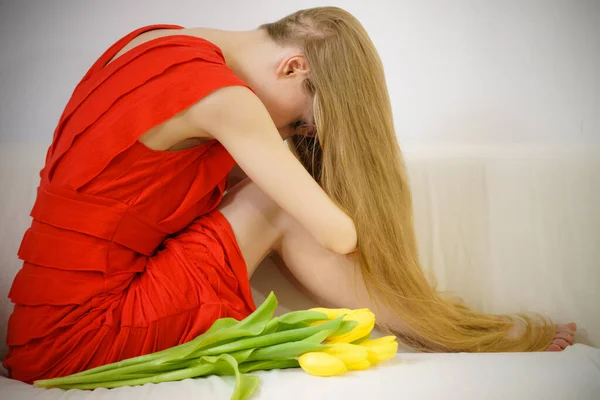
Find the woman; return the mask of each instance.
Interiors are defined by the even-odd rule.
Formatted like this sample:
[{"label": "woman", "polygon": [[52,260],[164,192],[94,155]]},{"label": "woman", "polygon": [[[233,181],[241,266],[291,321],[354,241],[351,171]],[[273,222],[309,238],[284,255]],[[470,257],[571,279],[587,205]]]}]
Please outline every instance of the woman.
[{"label": "woman", "polygon": [[[25,264],[16,277],[9,295],[15,305],[8,329],[9,352],[3,363],[14,378],[28,382],[63,375],[183,343],[204,332],[219,317],[243,318],[254,309],[248,280],[263,258],[275,251],[302,286],[324,305],[375,309],[380,325],[395,332],[408,345],[427,351],[480,351],[561,350],[573,341],[574,325],[556,327],[547,321],[481,314],[442,297],[429,286],[419,266],[412,221],[411,194],[393,129],[391,109],[379,56],[359,21],[341,9],[329,7],[301,11],[251,32],[229,32],[210,29],[185,29],[175,26],[151,26],[134,31],[115,44],[92,66],[75,90],[58,125],[46,158],[31,227],[25,234],[19,253]],[[248,177],[224,194],[228,182],[235,180],[236,163]],[[281,139],[290,139],[293,155]]]}]

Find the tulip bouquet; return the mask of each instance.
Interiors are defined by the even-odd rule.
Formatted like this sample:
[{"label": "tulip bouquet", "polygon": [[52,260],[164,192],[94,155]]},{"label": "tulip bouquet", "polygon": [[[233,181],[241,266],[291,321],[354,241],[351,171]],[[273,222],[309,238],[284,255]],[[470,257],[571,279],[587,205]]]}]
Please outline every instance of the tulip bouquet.
[{"label": "tulip bouquet", "polygon": [[189,342],[161,351],[94,368],[65,377],[36,381],[37,387],[73,389],[113,388],[123,386],[164,382],[211,375],[235,375],[236,383],[231,399],[248,399],[259,384],[258,377],[245,374],[254,371],[300,367],[309,374],[319,376],[330,376],[342,374],[350,370],[363,370],[384,360],[394,357],[398,346],[394,335],[370,340],[370,334],[375,324],[374,314],[367,309],[354,310],[317,308],[309,310],[291,312],[278,317],[272,317],[278,301],[272,292],[257,310],[241,321],[230,318],[222,318],[216,321],[208,331]]}]

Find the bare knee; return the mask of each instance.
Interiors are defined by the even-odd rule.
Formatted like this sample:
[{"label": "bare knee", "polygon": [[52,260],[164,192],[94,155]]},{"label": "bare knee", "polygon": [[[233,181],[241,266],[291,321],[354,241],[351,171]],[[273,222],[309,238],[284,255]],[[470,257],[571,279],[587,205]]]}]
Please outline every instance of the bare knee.
[{"label": "bare knee", "polygon": [[222,201],[219,206],[219,209],[224,215],[234,213],[250,213],[250,215],[261,215],[266,219],[274,223],[278,221],[280,215],[283,211],[264,191],[249,178],[246,178],[228,190],[224,196]]},{"label": "bare knee", "polygon": [[220,210],[230,223],[247,262],[249,270],[253,271],[259,262],[271,252],[277,252],[284,260],[292,248],[296,249],[300,248],[302,252],[310,252],[316,255],[332,257],[337,255],[322,247],[300,223],[274,201],[256,184],[248,178],[233,187],[227,192],[219,206]]},{"label": "bare knee", "polygon": [[264,258],[278,247],[285,230],[285,211],[276,203],[256,184],[247,178],[230,189],[225,195],[219,206],[219,210],[229,222],[245,259],[250,275]]}]

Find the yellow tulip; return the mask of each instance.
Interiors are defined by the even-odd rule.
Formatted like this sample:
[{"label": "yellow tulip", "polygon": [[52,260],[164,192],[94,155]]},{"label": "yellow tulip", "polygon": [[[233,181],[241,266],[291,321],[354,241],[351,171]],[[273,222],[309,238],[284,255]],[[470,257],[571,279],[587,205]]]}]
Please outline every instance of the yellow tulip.
[{"label": "yellow tulip", "polygon": [[325,308],[313,308],[308,311],[311,311],[320,312],[326,314],[329,320],[334,319],[343,314],[347,314],[352,310],[345,308],[339,308],[335,309]]},{"label": "yellow tulip", "polygon": [[324,352],[333,356],[339,359],[348,367],[355,364],[363,362],[368,360],[369,354],[367,348],[356,345],[345,343],[336,343],[329,346],[329,348],[324,350]]},{"label": "yellow tulip", "polygon": [[343,317],[343,320],[348,321],[355,321],[359,324],[351,331],[341,335],[329,337],[326,343],[349,343],[364,337],[369,334],[374,327],[375,323],[375,315],[367,308],[363,309],[352,310]]},{"label": "yellow tulip", "polygon": [[390,359],[394,357],[397,352],[398,348],[398,344],[395,336],[386,336],[373,340],[365,341],[359,345],[367,349],[368,353],[368,358],[369,362],[373,365],[382,361]]},{"label": "yellow tulip", "polygon": [[364,370],[368,369],[371,365],[371,363],[367,360],[366,359],[359,362],[353,364],[347,365],[347,369],[350,371],[355,370]]},{"label": "yellow tulip", "polygon": [[300,366],[304,371],[312,375],[317,376],[325,377],[343,374],[347,371],[347,368],[341,360],[332,355],[321,352],[310,352],[302,355],[298,358]]}]

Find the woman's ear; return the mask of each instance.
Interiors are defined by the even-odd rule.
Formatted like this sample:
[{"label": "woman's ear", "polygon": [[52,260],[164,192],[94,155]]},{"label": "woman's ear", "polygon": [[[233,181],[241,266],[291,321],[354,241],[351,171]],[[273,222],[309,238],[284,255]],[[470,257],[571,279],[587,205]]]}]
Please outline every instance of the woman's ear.
[{"label": "woman's ear", "polygon": [[278,75],[285,77],[294,77],[298,76],[303,77],[307,76],[310,72],[307,60],[303,55],[294,55],[283,60],[278,69]]}]

